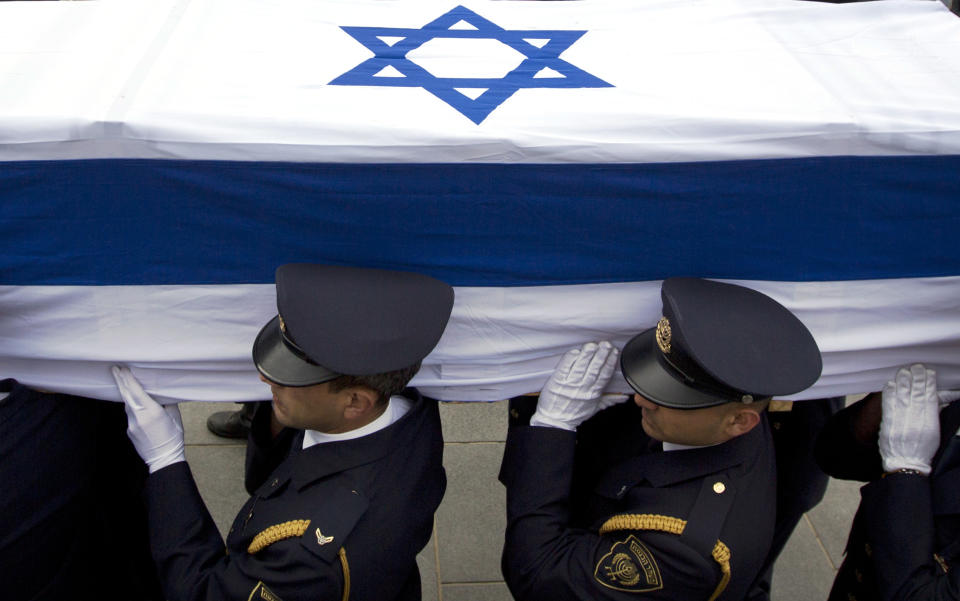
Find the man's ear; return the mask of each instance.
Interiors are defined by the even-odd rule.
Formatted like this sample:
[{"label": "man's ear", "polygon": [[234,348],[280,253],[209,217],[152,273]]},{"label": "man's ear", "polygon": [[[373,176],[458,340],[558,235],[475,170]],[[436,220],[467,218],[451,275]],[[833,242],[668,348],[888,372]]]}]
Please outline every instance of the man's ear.
[{"label": "man's ear", "polygon": [[761,418],[758,410],[748,406],[743,406],[736,409],[729,417],[727,425],[727,433],[732,437],[740,436],[752,430],[759,423]]},{"label": "man's ear", "polygon": [[349,420],[363,419],[369,416],[374,410],[377,405],[379,394],[375,391],[369,388],[361,386],[355,386],[343,390],[349,397],[347,403],[344,408],[344,417]]}]

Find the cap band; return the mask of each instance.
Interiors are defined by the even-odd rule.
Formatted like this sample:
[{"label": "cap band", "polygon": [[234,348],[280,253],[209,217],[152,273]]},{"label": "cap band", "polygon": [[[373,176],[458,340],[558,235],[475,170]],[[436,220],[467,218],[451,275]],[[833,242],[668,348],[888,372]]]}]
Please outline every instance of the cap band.
[{"label": "cap band", "polygon": [[281,340],[288,350],[300,359],[312,365],[319,365],[308,356],[292,339],[287,333],[287,327],[281,315],[278,315],[281,336]]}]

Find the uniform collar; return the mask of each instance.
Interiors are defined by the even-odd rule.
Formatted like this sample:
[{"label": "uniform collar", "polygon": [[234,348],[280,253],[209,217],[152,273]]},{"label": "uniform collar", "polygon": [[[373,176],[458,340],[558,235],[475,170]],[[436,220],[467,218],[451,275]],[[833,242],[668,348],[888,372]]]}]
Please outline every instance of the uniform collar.
[{"label": "uniform collar", "polygon": [[764,440],[770,436],[767,421],[764,417],[756,428],[745,434],[718,445],[713,446],[646,454],[628,459],[611,468],[597,486],[597,493],[610,498],[620,498],[624,492],[638,483],[645,481],[656,487],[664,487],[753,463],[764,446]]},{"label": "uniform collar", "polygon": [[342,441],[364,437],[387,427],[402,417],[411,405],[410,401],[398,395],[394,395],[388,401],[381,415],[369,423],[359,428],[338,434],[332,434],[311,430],[305,430],[301,447],[305,449],[315,445]]},{"label": "uniform collar", "polygon": [[662,442],[663,451],[668,452],[672,451],[685,450],[700,449],[715,446],[720,443],[708,445],[687,445],[676,443],[666,442]]},{"label": "uniform collar", "polygon": [[302,449],[303,433],[294,442],[294,448],[291,464],[291,476],[294,486],[300,489],[321,478],[376,461],[404,446],[411,444],[426,424],[431,407],[435,408],[435,402],[426,399],[414,388],[409,388],[400,393],[411,402],[411,409],[396,422],[363,437],[340,441],[329,442]]}]

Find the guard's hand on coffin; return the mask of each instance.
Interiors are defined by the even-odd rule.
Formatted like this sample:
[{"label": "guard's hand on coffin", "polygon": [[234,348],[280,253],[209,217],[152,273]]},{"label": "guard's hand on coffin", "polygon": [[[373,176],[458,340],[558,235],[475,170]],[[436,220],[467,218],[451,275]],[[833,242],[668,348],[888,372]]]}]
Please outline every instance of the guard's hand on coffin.
[{"label": "guard's hand on coffin", "polygon": [[125,404],[128,423],[127,433],[135,448],[148,467],[150,473],[177,462],[185,461],[183,429],[180,413],[177,405],[161,406],[145,391],[128,367],[113,366],[111,370]]},{"label": "guard's hand on coffin", "polygon": [[905,469],[916,470],[925,475],[929,475],[931,468],[930,462],[939,445],[940,432],[939,423],[939,399],[936,388],[936,375],[934,370],[927,369],[921,364],[915,364],[909,367],[900,367],[894,380],[887,383],[882,392],[882,415],[879,437],[879,447],[883,462],[883,468],[887,473]]},{"label": "guard's hand on coffin", "polygon": [[625,402],[631,398],[631,396],[626,394],[603,394],[600,398],[597,405],[597,412],[601,411],[618,404]]},{"label": "guard's hand on coffin", "polygon": [[577,349],[572,349],[567,352],[555,369],[554,373],[541,392],[536,411],[530,421],[531,426],[543,426],[554,427],[572,431],[602,408],[626,399],[613,397],[601,408],[601,394],[613,374],[617,364],[619,352],[610,342],[603,341],[599,343],[588,343]]}]

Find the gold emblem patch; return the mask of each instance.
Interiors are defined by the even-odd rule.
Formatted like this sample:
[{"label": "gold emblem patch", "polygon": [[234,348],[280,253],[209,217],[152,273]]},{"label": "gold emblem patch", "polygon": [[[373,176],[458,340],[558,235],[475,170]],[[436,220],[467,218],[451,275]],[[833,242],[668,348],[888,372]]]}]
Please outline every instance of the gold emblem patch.
[{"label": "gold emblem patch", "polygon": [[667,317],[662,317],[657,324],[656,333],[656,341],[661,351],[665,354],[669,354],[671,350],[671,327]]},{"label": "gold emblem patch", "polygon": [[248,601],[260,600],[261,601],[283,601],[280,597],[274,593],[260,580],[251,592]]},{"label": "gold emblem patch", "polygon": [[599,561],[595,569],[594,579],[605,587],[626,592],[637,593],[647,592],[662,589],[663,585],[658,565],[649,550],[633,535],[629,535],[625,540],[614,543],[608,552]]}]

